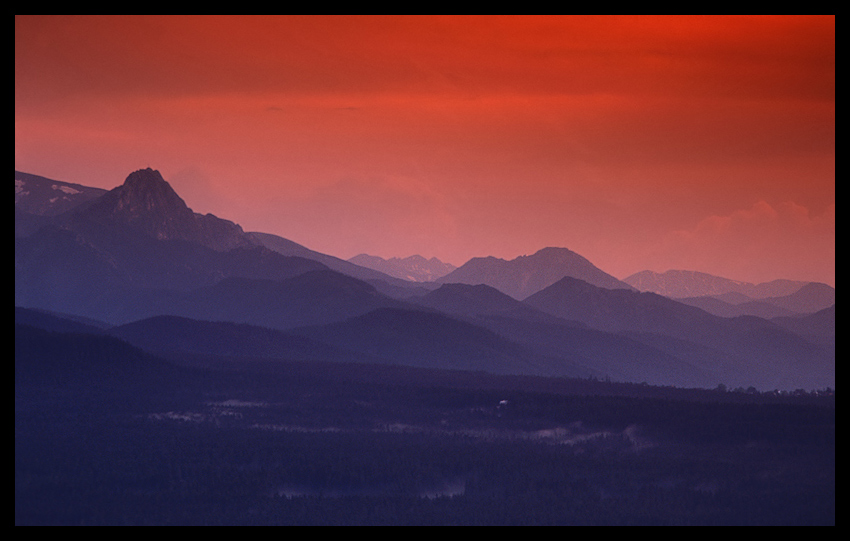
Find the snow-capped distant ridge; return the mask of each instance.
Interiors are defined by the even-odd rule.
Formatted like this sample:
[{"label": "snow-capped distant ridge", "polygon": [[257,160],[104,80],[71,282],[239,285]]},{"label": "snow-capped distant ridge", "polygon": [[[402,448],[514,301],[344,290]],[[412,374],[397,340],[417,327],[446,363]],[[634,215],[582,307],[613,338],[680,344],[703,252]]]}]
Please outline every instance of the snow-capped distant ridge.
[{"label": "snow-capped distant ridge", "polygon": [[443,262],[435,257],[428,259],[418,254],[403,258],[393,257],[388,259],[366,254],[360,254],[349,259],[350,263],[375,270],[397,278],[415,282],[432,282],[453,271],[456,267],[448,263]]},{"label": "snow-capped distant ridge", "polygon": [[17,211],[39,216],[57,216],[73,209],[83,204],[96,199],[105,194],[108,190],[59,181],[32,174],[15,171],[15,203]]}]

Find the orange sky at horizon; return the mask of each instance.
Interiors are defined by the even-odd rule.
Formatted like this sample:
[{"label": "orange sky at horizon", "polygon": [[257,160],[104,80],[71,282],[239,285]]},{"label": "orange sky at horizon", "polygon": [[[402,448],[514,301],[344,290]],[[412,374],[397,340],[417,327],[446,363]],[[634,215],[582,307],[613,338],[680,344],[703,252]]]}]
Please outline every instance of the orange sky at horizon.
[{"label": "orange sky at horizon", "polygon": [[274,233],[321,252],[348,258],[360,253],[402,257],[416,253],[460,265],[472,257],[490,255],[509,259],[550,246],[569,247],[619,279],[641,270],[689,269],[752,282],[785,278],[835,283],[835,17],[142,17],[16,16],[15,170],[110,189],[139,167],[157,168],[193,210],[239,222],[245,230]]}]

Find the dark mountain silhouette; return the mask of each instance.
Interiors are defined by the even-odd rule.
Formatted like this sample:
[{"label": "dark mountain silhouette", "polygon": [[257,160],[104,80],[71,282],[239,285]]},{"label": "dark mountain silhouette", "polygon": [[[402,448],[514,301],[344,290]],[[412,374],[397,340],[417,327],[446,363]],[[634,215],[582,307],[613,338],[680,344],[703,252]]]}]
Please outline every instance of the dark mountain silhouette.
[{"label": "dark mountain silhouette", "polygon": [[679,358],[666,351],[619,334],[593,329],[581,322],[567,319],[539,310],[485,285],[446,284],[418,300],[417,303],[455,316],[492,331],[548,359],[554,375],[558,375],[559,366],[564,362],[571,369],[577,365],[585,369],[589,376],[618,381],[638,381],[661,385],[674,385],[682,387],[715,386],[720,379],[716,369],[697,366],[690,363],[687,357]]},{"label": "dark mountain silhouette", "polygon": [[185,292],[202,286],[215,284],[225,277],[240,277],[256,279],[286,279],[308,271],[325,269],[320,263],[302,258],[286,257],[259,246],[239,248],[224,253],[187,241],[159,241],[132,229],[118,226],[109,228],[89,227],[81,232],[49,225],[26,239],[16,239],[15,266],[15,287],[16,305],[80,315],[117,324],[153,315],[150,311],[159,303],[159,309],[167,310],[168,291]]},{"label": "dark mountain silhouette", "polygon": [[835,345],[835,304],[829,307],[814,313],[802,316],[792,317],[780,317],[772,319],[773,322],[799,335],[806,337],[814,342],[822,344],[834,349]]},{"label": "dark mountain silhouette", "polygon": [[[764,294],[795,287],[789,280],[754,286],[762,302],[794,312],[831,303],[832,309],[811,318],[768,320],[751,316],[723,318],[656,294],[640,293],[600,270],[578,254],[562,248],[550,248],[511,261],[478,257],[434,283],[413,283],[313,251],[276,235],[245,233],[233,222],[193,213],[157,172],[149,169],[132,173],[123,185],[54,216],[29,235],[15,237],[16,305],[41,311],[15,314],[34,325],[51,328],[44,311],[127,326],[121,333],[136,329],[138,342],[158,352],[173,347],[198,355],[230,352],[234,355],[309,360],[347,360],[520,374],[592,377],[666,385],[712,387],[721,384],[785,389],[834,387],[834,289],[815,283],[775,297]],[[755,308],[744,292],[726,291],[720,298],[738,310]]]},{"label": "dark mountain silhouette", "polygon": [[688,359],[735,382],[746,381],[760,389],[785,388],[791,381],[806,382],[805,388],[822,388],[834,385],[834,358],[829,350],[813,344],[769,321],[753,317],[722,318],[656,294],[621,290],[608,290],[571,278],[566,278],[523,301],[531,306],[566,319],[578,320],[593,328],[627,335],[654,347],[661,348],[679,358]]},{"label": "dark mountain silhouette", "polygon": [[626,290],[610,290],[597,287],[587,282],[574,278],[566,277],[526,299],[525,304],[554,315],[567,319],[580,321],[593,328],[616,332],[625,331],[657,332],[685,337],[690,333],[687,329],[702,325],[714,317],[701,310],[682,304],[652,293],[642,293]]},{"label": "dark mountain silhouette", "polygon": [[[62,292],[66,295],[58,299],[55,293],[48,299],[30,297],[34,301],[62,305],[63,310],[52,308],[57,311],[95,317],[116,326],[160,315],[167,315],[207,321],[226,321],[279,329],[336,322],[382,307],[396,307],[407,306],[404,302],[382,294],[369,284],[327,269],[316,270],[300,268],[296,275],[285,279],[254,278],[239,276],[230,276],[209,285],[190,290],[117,287],[97,294],[95,299],[78,292]],[[298,258],[284,258],[301,260],[310,266],[318,263]],[[91,289],[92,284],[82,284]]]},{"label": "dark mountain silhouette", "polygon": [[87,386],[99,383],[112,384],[120,382],[138,385],[153,381],[160,385],[172,385],[177,375],[173,365],[117,338],[100,334],[55,332],[15,323],[15,384],[39,382],[62,386],[83,384]]},{"label": "dark mountain silhouette", "polygon": [[104,323],[68,315],[52,313],[41,310],[34,310],[15,306],[15,323],[53,332],[95,334],[103,334],[110,326]]},{"label": "dark mountain silhouette", "polygon": [[[671,298],[687,298],[722,295],[732,293],[743,294],[748,298],[738,301],[743,302],[756,299],[785,296],[792,294],[808,283],[783,279],[757,284],[720,277],[701,272],[684,270],[670,270],[663,273],[657,273],[649,270],[636,273],[622,280],[640,291],[656,293]],[[730,302],[732,300],[723,298],[721,300]]]},{"label": "dark mountain silhouette", "polygon": [[795,292],[786,296],[765,298],[762,300],[796,313],[812,313],[817,312],[835,304],[835,288],[822,283],[813,282],[805,285]]},{"label": "dark mountain silhouette", "polygon": [[522,300],[535,293],[549,286],[566,276],[573,277],[604,288],[633,290],[632,286],[620,281],[599,269],[583,257],[565,248],[545,248],[529,256],[522,256],[509,261],[494,257],[474,258],[454,271],[438,279],[438,283],[484,284],[489,285],[518,300]]},{"label": "dark mountain silhouette", "polygon": [[[743,294],[731,292],[717,296],[709,296],[675,299],[687,305],[698,307],[712,314],[724,317],[734,317],[748,315],[769,319],[779,317],[813,313],[834,305],[835,299],[835,289],[825,284],[811,282],[789,295],[774,297],[766,297],[759,300],[748,300],[741,302],[740,298]],[[723,298],[731,298],[738,302],[727,302]]]},{"label": "dark mountain silhouette", "polygon": [[370,283],[383,293],[398,298],[405,298],[422,295],[427,291],[419,285],[383,272],[329,255],[314,251],[292,241],[279,236],[266,233],[252,232],[247,234],[260,244],[283,255],[301,257],[319,262],[331,269],[341,273]]},{"label": "dark mountain silhouette", "polygon": [[36,175],[15,171],[15,238],[28,236],[45,226],[59,221],[63,215],[89,204],[107,192],[106,190],[58,181]]},{"label": "dark mountain silhouette", "polygon": [[556,372],[563,376],[587,376],[588,370],[565,362],[553,367],[552,360],[536,354],[486,329],[436,312],[393,308],[383,308],[345,321],[328,325],[292,330],[298,334],[342,348],[360,352],[386,363],[431,368],[481,371],[500,374],[551,375]]},{"label": "dark mountain silhouette", "polygon": [[[483,328],[499,337],[498,348],[488,341],[485,349],[502,370],[524,366],[528,373],[573,377],[588,377],[688,387],[708,386],[713,387],[721,380],[719,374],[690,364],[662,350],[627,337],[588,328],[579,322],[565,320],[532,308],[487,285],[447,284],[415,301],[419,305],[452,315],[453,330],[458,332],[452,338],[458,345],[459,350],[452,350],[449,343],[424,356],[437,363],[439,359],[455,359],[453,367],[461,366],[463,351],[470,346],[460,336],[455,317],[474,327],[461,327],[480,337]],[[406,320],[414,326],[408,332],[397,329],[406,318],[391,322],[396,331],[388,331],[390,317],[364,317],[355,322],[351,321],[318,330],[312,329],[312,337],[318,341],[324,333],[337,338],[340,326],[349,329],[343,333],[350,337],[332,343],[369,354],[395,358],[416,366],[431,366],[413,353],[423,348],[421,334],[414,329],[423,325],[428,316],[410,317]],[[440,342],[445,338],[436,334],[431,340]],[[481,369],[466,364],[466,369]],[[386,345],[375,346],[376,340]]]},{"label": "dark mountain silhouette", "polygon": [[781,307],[764,300],[751,300],[739,303],[732,303],[724,301],[715,296],[702,296],[704,297],[681,298],[674,299],[679,302],[699,308],[709,313],[722,317],[726,317],[753,316],[767,319],[784,316],[794,315],[796,313]]},{"label": "dark mountain silhouette", "polygon": [[91,220],[107,227],[114,224],[124,225],[159,240],[181,240],[193,242],[220,251],[253,244],[237,224],[218,218],[211,214],[202,215],[193,212],[162,177],[158,171],[149,168],[131,173],[122,185],[106,193],[80,215],[80,219]]},{"label": "dark mountain silhouette", "polygon": [[455,270],[455,266],[441,261],[435,257],[427,259],[419,255],[414,255],[404,258],[395,257],[388,259],[366,254],[360,254],[349,259],[348,261],[357,265],[376,270],[394,277],[414,282],[431,282]]},{"label": "dark mountain silhouette", "polygon": [[334,322],[361,315],[381,307],[403,307],[405,303],[382,294],[369,284],[337,272],[326,270],[305,272],[287,280],[263,280],[239,278],[227,278],[214,285],[196,290],[185,296],[184,310],[174,311],[175,315],[214,321],[228,321],[281,329]]},{"label": "dark mountain silhouette", "polygon": [[298,361],[365,362],[363,356],[294,334],[268,328],[236,323],[202,321],[172,316],[158,316],[109,329],[109,334],[145,350],[169,357],[184,358],[186,354],[227,358],[270,359]]},{"label": "dark mountain silhouette", "polygon": [[[185,361],[185,355],[262,359],[372,363],[389,363],[427,367],[494,371],[498,373],[513,373],[635,381],[683,387],[713,387],[721,380],[717,374],[691,365],[663,351],[627,337],[586,328],[534,310],[491,310],[479,303],[476,316],[458,315],[465,323],[432,311],[429,315],[409,316],[415,309],[392,309],[387,314],[402,314],[397,318],[364,315],[326,326],[294,329],[286,332],[265,327],[220,321],[203,321],[171,316],[159,316],[114,327],[109,333],[153,353]],[[460,287],[479,292],[488,290],[512,305],[518,302],[487,286],[452,286],[444,286],[448,291]],[[203,304],[192,313],[196,317],[209,317],[215,310]],[[288,324],[309,319],[309,315],[287,314],[282,317]],[[269,297],[273,306],[281,299],[265,289],[258,298]],[[274,323],[273,318],[282,316],[269,310],[269,318],[263,324]],[[245,318],[245,314],[228,314],[231,319]],[[475,359],[488,365],[470,364]]]},{"label": "dark mountain silhouette", "polygon": [[[259,324],[283,326],[311,319],[297,303],[295,313],[274,312],[274,308],[257,310],[256,299],[268,299],[271,306],[295,304],[281,297],[275,284],[257,284],[253,281],[227,279],[220,284],[222,289],[230,288],[234,282],[248,282],[247,287],[262,285],[271,286],[245,302],[254,306],[239,313],[224,314],[229,320],[248,320],[256,313],[268,313],[267,320],[254,319],[250,325],[219,321],[199,321],[182,317],[158,316],[113,328],[110,333],[153,353],[182,359],[185,354],[267,359],[372,363],[390,363],[424,367],[481,370],[499,373],[513,373],[635,381],[683,387],[714,387],[720,379],[718,375],[693,366],[663,351],[627,337],[586,328],[517,304],[522,304],[487,286],[444,285],[446,292],[462,288],[498,302],[472,303],[479,308],[457,315],[462,321],[437,313],[408,308],[379,309],[380,317],[373,312],[328,325],[293,329],[285,332],[255,325]],[[215,308],[198,302],[193,317],[208,317],[215,315]],[[214,303],[228,295],[204,295],[205,300]],[[244,287],[232,290],[237,298],[246,298]]]},{"label": "dark mountain silhouette", "polygon": [[[320,253],[278,236],[265,233],[244,233],[238,224],[212,216],[194,213],[156,170],[147,169],[133,172],[121,186],[109,191],[55,181],[16,171],[16,237],[30,236],[44,226],[52,224],[89,236],[103,236],[103,232],[111,229],[130,230],[158,240],[177,240],[195,243],[219,251],[256,246],[263,246],[280,254],[314,260],[332,269],[371,283],[385,293],[404,298],[425,293],[409,282]],[[79,191],[81,195],[74,195],[73,204],[62,205],[49,197],[61,187],[68,193]],[[39,215],[31,214],[37,208]]]},{"label": "dark mountain silhouette", "polygon": [[162,313],[174,313],[168,302],[180,300],[178,293],[212,285],[227,277],[276,280],[284,280],[305,272],[327,268],[319,262],[299,257],[286,257],[253,242],[237,225],[210,215],[203,216],[193,213],[156,171],[148,169],[131,174],[123,185],[103,195],[88,206],[82,205],[28,236],[15,239],[15,283],[16,305],[79,315],[118,324]]},{"label": "dark mountain silhouette", "polygon": [[725,367],[717,361],[715,352],[688,342],[686,349],[682,344],[672,347],[660,340],[660,344],[644,341],[631,335],[597,330],[577,323],[560,319],[554,322],[533,322],[523,319],[498,316],[490,316],[476,319],[476,323],[528,348],[535,353],[551,358],[567,360],[586,369],[591,376],[597,379],[625,382],[636,382],[684,388],[714,388],[718,382],[725,381]]},{"label": "dark mountain silhouette", "polygon": [[551,315],[532,308],[525,304],[490,286],[482,284],[477,285],[459,284],[444,284],[437,289],[414,301],[416,304],[435,309],[444,313],[467,317],[496,316],[502,316],[533,321],[541,321],[550,322],[557,321]]},{"label": "dark mountain silhouette", "polygon": [[15,171],[15,210],[33,215],[54,217],[69,211],[83,204],[98,198],[105,194],[108,190],[59,181],[36,175]]}]

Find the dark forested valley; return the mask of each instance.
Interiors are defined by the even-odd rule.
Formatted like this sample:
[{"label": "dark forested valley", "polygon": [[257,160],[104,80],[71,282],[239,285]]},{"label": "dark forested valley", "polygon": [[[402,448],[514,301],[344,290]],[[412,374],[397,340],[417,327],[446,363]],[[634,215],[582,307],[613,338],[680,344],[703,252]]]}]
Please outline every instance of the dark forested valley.
[{"label": "dark forested valley", "polygon": [[15,525],[768,525],[831,525],[835,523],[835,399],[833,392],[765,393],[688,389],[576,379],[506,376],[382,365],[286,361],[189,355],[169,359],[156,357],[111,336],[15,325]]}]

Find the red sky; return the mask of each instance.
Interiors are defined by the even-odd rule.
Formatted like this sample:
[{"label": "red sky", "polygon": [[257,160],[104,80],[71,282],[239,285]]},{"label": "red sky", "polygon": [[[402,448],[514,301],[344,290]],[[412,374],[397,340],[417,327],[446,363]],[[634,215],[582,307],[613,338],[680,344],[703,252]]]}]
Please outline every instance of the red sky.
[{"label": "red sky", "polygon": [[245,230],[275,233],[318,251],[346,258],[363,252],[386,257],[420,254],[460,265],[472,257],[490,255],[509,259],[550,246],[569,247],[619,279],[639,270],[690,269],[753,282],[783,278],[835,282],[835,17],[25,17],[15,16],[15,169],[102,188],[116,187],[133,169],[157,168],[195,212],[212,213],[239,223]]}]

